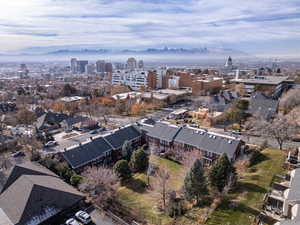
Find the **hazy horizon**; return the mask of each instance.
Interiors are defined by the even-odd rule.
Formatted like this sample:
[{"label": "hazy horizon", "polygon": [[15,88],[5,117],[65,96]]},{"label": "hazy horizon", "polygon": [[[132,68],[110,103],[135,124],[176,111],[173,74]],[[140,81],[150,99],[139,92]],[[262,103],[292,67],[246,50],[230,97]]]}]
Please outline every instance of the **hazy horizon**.
[{"label": "hazy horizon", "polygon": [[166,46],[173,48],[179,47],[186,48],[216,47],[236,49],[256,56],[296,58],[300,57],[300,2],[295,0],[277,0],[249,1],[229,0],[225,1],[211,0],[188,0],[183,2],[178,0],[109,0],[29,0],[23,1],[11,0],[1,2],[0,17],[0,38],[1,46],[0,53],[15,53],[27,48],[62,46],[94,45],[100,48],[121,49],[133,49],[160,48]]}]

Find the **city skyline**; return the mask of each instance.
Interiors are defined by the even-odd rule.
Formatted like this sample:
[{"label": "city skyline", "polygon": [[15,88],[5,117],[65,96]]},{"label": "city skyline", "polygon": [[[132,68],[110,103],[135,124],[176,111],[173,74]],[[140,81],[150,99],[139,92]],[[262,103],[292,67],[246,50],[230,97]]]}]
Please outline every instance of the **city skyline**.
[{"label": "city skyline", "polygon": [[176,0],[126,0],[122,1],[78,0],[42,0],[32,0],[22,1],[13,0],[2,2],[0,17],[1,22],[0,41],[2,45],[0,52],[5,53],[31,47],[44,47],[72,45],[92,45],[104,48],[127,49],[159,48],[164,46],[189,48],[211,46],[230,48],[236,49],[257,55],[299,56],[300,44],[300,3],[294,0],[284,1],[269,0],[258,2],[241,2],[236,0],[220,1],[207,1],[189,0],[184,2]]}]

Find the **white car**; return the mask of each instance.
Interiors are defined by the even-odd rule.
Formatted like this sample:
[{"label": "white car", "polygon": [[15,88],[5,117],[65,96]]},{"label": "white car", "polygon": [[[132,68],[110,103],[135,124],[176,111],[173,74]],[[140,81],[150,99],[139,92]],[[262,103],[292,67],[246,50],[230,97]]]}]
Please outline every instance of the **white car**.
[{"label": "white car", "polygon": [[45,146],[46,147],[52,147],[58,144],[57,143],[56,141],[50,141],[46,143]]},{"label": "white car", "polygon": [[82,211],[78,211],[75,215],[77,219],[81,222],[85,224],[89,224],[92,220],[91,221],[91,217],[87,212],[80,210]]},{"label": "white car", "polygon": [[72,218],[70,219],[69,219],[64,223],[67,225],[80,225],[78,221],[76,219]]}]

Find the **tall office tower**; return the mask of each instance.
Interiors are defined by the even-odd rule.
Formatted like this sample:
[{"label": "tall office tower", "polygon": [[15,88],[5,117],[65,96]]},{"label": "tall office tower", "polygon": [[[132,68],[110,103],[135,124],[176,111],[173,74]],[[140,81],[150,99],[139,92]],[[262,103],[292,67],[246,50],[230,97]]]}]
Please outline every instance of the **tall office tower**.
[{"label": "tall office tower", "polygon": [[109,72],[112,73],[113,72],[113,68],[112,63],[105,63],[105,72]]},{"label": "tall office tower", "polygon": [[138,64],[138,68],[141,69],[145,68],[144,67],[144,63],[143,60],[139,60]]},{"label": "tall office tower", "polygon": [[85,66],[85,70],[86,74],[94,74],[95,72],[95,64],[88,64]]},{"label": "tall office tower", "polygon": [[105,61],[103,60],[98,60],[96,63],[96,71],[99,73],[104,73],[105,71]]},{"label": "tall office tower", "polygon": [[77,59],[76,58],[72,58],[71,61],[71,72],[74,74],[78,73],[77,72]]},{"label": "tall office tower", "polygon": [[78,73],[82,74],[83,73],[87,70],[85,70],[86,68],[86,64],[87,66],[88,62],[87,60],[80,60],[78,61],[77,62],[77,69]]},{"label": "tall office tower", "polygon": [[132,58],[128,58],[127,63],[127,69],[133,70],[137,68],[137,62],[135,58],[131,57]]},{"label": "tall office tower", "polygon": [[21,79],[26,78],[28,78],[29,70],[27,68],[26,64],[21,64],[20,66],[20,70],[18,72]]}]

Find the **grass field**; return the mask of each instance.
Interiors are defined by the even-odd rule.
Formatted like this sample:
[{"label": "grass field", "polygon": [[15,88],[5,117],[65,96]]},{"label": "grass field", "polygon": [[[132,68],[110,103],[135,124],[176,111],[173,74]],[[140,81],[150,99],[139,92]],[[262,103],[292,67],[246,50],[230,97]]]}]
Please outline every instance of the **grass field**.
[{"label": "grass field", "polygon": [[[166,224],[172,221],[173,219],[158,212],[155,207],[159,200],[159,196],[153,192],[149,191],[144,187],[147,182],[147,178],[145,174],[135,174],[133,178],[128,184],[120,187],[118,191],[117,197],[120,203],[130,210],[138,211],[138,214],[142,216],[149,224]],[[169,160],[153,156],[152,156],[150,160],[151,162],[159,167],[164,165],[169,169],[171,178],[170,181],[170,185],[174,190],[178,190],[181,186],[183,181],[181,177],[177,175],[182,173],[182,166],[176,163]],[[153,177],[150,178],[153,179]]]},{"label": "grass field", "polygon": [[260,211],[260,209],[263,203],[263,199],[264,195],[267,191],[270,186],[274,174],[284,174],[283,163],[284,157],[283,152],[277,149],[267,149],[263,151],[261,156],[256,164],[251,167],[244,173],[239,181],[238,185],[237,190],[226,199],[222,203],[214,212],[211,217],[206,224],[209,225],[250,225],[254,218]]}]

